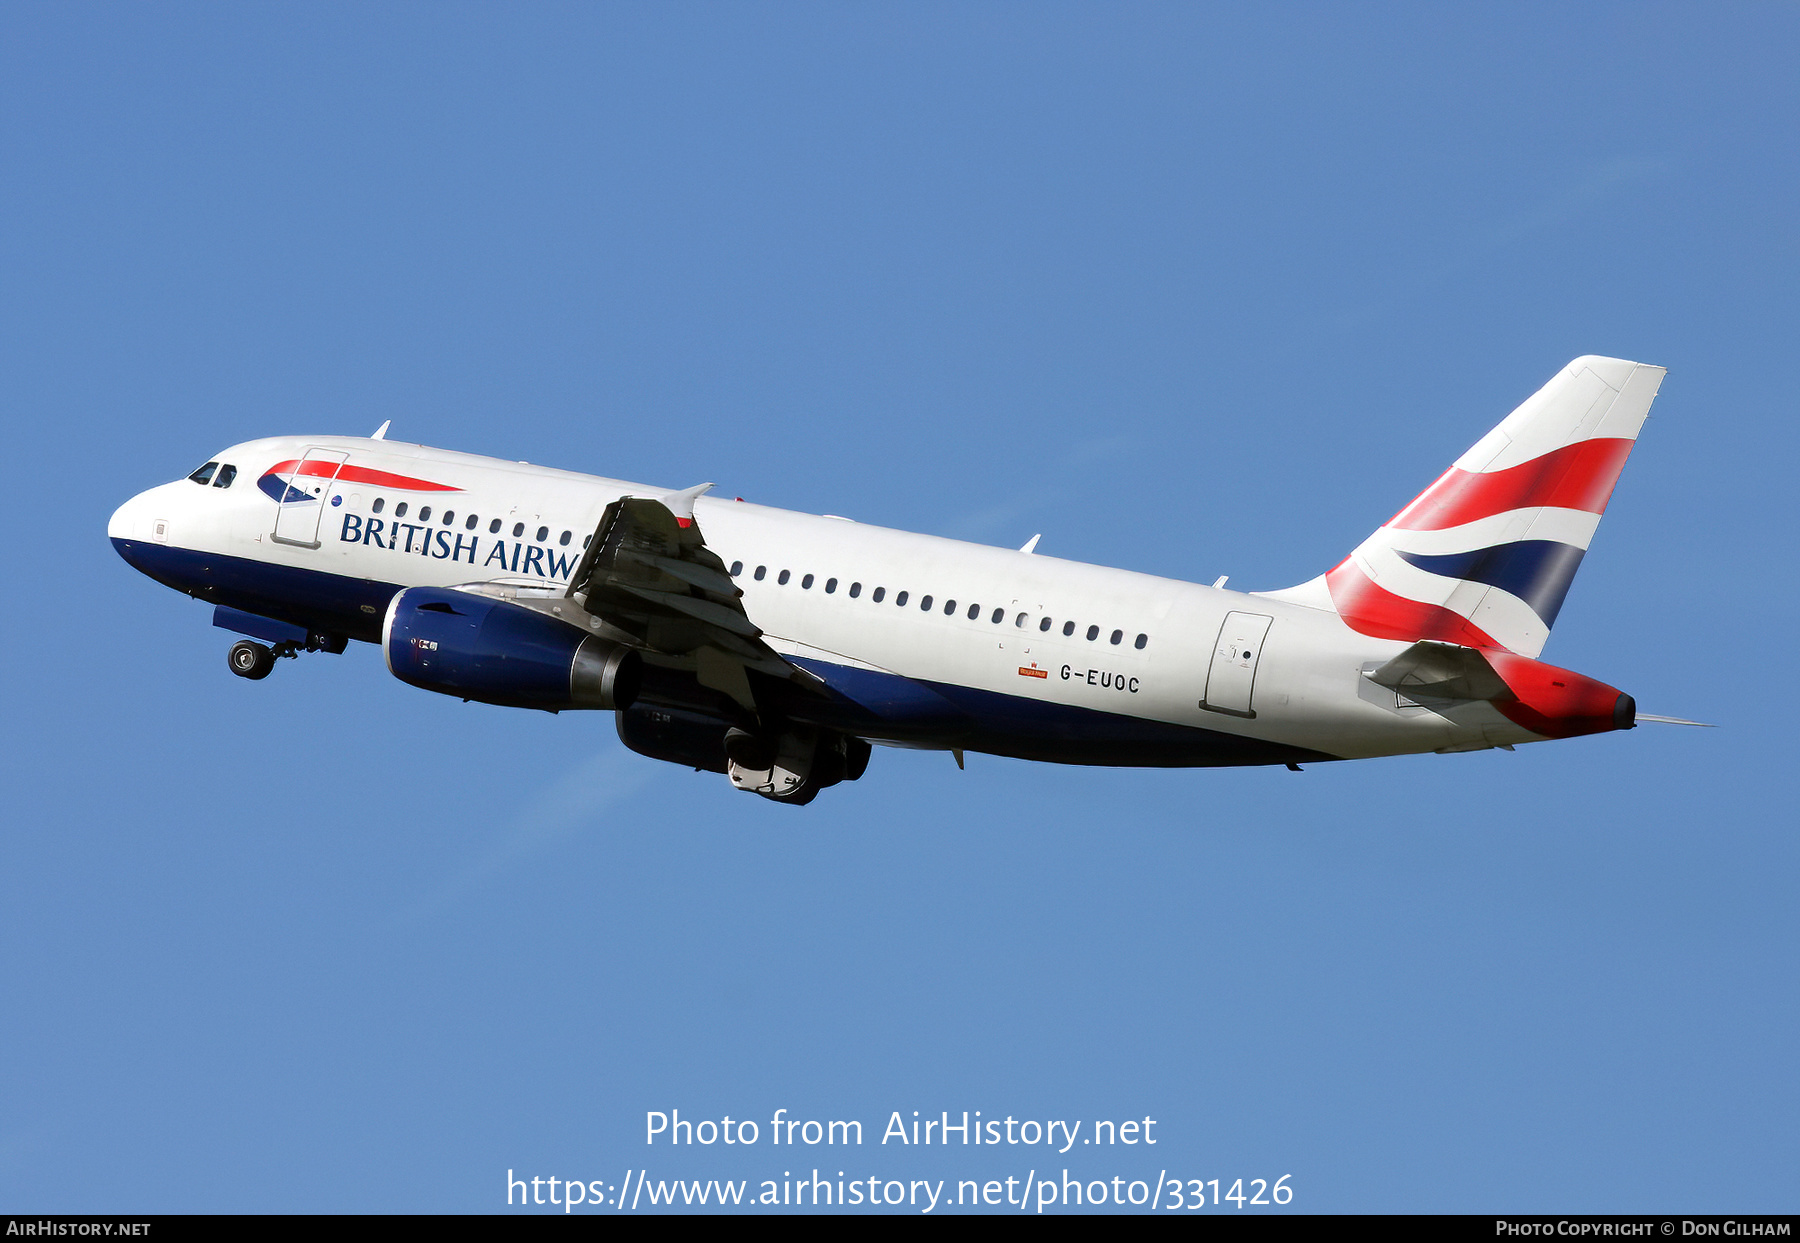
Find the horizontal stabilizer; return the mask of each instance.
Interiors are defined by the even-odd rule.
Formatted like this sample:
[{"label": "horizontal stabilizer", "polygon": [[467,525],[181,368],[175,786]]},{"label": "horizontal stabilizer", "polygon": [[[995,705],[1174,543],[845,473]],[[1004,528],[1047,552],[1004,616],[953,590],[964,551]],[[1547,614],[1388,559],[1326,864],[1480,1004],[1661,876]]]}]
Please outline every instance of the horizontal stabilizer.
[{"label": "horizontal stabilizer", "polygon": [[1372,682],[1415,699],[1428,698],[1470,700],[1491,700],[1509,695],[1507,686],[1480,652],[1470,648],[1421,640],[1384,665],[1367,675]]},{"label": "horizontal stabilizer", "polygon": [[1425,706],[1446,701],[1487,701],[1514,723],[1545,737],[1562,737],[1632,728],[1635,720],[1635,701],[1615,688],[1573,672],[1501,650],[1481,650],[1433,641],[1418,641],[1378,669],[1365,675],[1373,682]]}]

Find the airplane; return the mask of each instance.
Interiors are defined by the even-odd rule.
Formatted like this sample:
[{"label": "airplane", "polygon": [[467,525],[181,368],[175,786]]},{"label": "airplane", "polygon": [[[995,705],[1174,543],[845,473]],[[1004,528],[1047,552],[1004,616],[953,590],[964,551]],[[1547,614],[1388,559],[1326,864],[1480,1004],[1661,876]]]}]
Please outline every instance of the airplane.
[{"label": "airplane", "polygon": [[232,445],[185,478],[143,491],[112,514],[107,533],[123,560],[154,580],[214,606],[213,625],[244,636],[227,653],[233,674],[261,680],[280,658],[374,642],[402,682],[469,701],[527,709],[612,711],[623,745],[645,756],[725,775],[737,789],[794,806],[864,773],[874,744],[1001,756],[1077,765],[1183,767],[1286,765],[1412,753],[1475,751],[1633,728],[1641,718],[1630,694],[1538,659],[1666,371],[1661,367],[1588,355],[1571,362],[1330,571],[1292,588],[1242,592],[1053,558],[1026,547],[998,548],[713,497],[708,483],[680,491],[386,440],[386,422],[372,437],[284,436]]}]

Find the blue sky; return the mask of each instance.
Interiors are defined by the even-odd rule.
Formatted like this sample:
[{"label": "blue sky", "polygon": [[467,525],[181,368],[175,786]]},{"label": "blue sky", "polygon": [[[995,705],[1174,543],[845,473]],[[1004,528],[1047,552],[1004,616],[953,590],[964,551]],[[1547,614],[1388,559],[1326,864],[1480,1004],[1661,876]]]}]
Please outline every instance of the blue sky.
[{"label": "blue sky", "polygon": [[[496,1211],[508,1169],[558,1178],[767,1178],[813,1166],[864,1177],[1291,1178],[1297,1210],[1792,1211],[1799,1097],[1794,815],[1793,350],[1800,257],[1795,10],[1776,6],[253,6],[11,5],[0,16],[0,405],[21,475],[8,549],[0,907],[0,1206],[9,1211]],[[607,719],[468,706],[396,683],[371,647],[289,663],[257,685],[231,678],[206,609],[131,572],[103,538],[112,508],[236,441],[275,433],[367,433],[551,464],[1015,547],[1193,580],[1279,588],[1324,570],[1569,359],[1587,352],[1661,363],[1671,372],[1545,656],[1629,690],[1644,710],[1718,721],[1497,752],[1264,771],[1083,770],[880,750],[867,777],[795,812],[622,750]],[[890,1113],[1160,1120],[1154,1151],[902,1150],[875,1141]],[[644,1148],[645,1112],[861,1119],[870,1138],[854,1152]]]}]

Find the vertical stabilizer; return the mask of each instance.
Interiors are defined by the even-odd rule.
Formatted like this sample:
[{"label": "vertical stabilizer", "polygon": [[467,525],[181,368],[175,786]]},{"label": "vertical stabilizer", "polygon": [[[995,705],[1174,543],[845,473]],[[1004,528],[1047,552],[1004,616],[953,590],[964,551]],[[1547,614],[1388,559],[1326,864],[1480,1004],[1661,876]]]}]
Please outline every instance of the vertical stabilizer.
[{"label": "vertical stabilizer", "polygon": [[1371,636],[1409,641],[1427,639],[1536,656],[1540,653],[1663,378],[1664,368],[1587,355],[1572,362],[1466,453],[1440,478],[1323,577],[1270,596],[1335,610],[1355,630]]}]

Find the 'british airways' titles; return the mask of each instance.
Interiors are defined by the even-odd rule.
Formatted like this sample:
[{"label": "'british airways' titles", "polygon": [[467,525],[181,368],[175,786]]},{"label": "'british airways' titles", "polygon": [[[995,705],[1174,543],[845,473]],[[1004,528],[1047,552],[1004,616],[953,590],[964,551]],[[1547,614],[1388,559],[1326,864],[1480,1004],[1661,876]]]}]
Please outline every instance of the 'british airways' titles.
[{"label": "'british airways' titles", "polygon": [[464,561],[479,568],[567,581],[579,557],[578,550],[553,548],[529,541],[492,538],[419,524],[345,513],[339,539],[344,543],[377,547],[440,560]]}]

